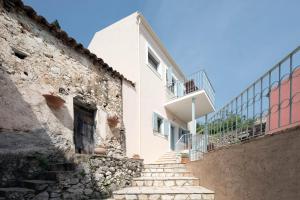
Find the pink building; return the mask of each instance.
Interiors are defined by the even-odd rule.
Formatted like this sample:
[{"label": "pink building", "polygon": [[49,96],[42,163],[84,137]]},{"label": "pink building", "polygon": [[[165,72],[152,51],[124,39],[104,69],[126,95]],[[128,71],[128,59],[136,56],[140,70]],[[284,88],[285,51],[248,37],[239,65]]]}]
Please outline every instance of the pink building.
[{"label": "pink building", "polygon": [[[281,103],[280,109],[278,108],[279,98],[279,87],[277,86],[271,90],[270,97],[270,106],[271,112],[267,122],[267,129],[270,134],[279,129],[283,129],[294,126],[300,124],[300,69],[298,66],[294,71],[292,77],[292,84],[290,78],[283,79],[280,86],[280,105]],[[289,102],[290,96],[290,91],[292,91],[291,95],[292,97],[292,101],[291,106]],[[278,119],[280,115],[280,120]],[[292,86],[292,88],[289,87]],[[291,115],[291,120],[290,118]]]}]

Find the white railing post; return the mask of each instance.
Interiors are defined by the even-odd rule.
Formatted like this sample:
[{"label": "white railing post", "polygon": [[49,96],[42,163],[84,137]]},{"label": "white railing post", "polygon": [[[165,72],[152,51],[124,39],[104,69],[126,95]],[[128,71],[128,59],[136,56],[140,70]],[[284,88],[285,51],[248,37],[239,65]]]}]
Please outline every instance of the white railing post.
[{"label": "white railing post", "polygon": [[203,151],[206,152],[207,152],[208,140],[208,117],[206,113],[205,117],[205,121],[204,136],[204,147]]},{"label": "white railing post", "polygon": [[193,96],[192,101],[192,131],[191,131],[193,135],[196,134],[196,126],[195,111],[196,113],[195,108],[196,110],[195,105],[195,99]]}]

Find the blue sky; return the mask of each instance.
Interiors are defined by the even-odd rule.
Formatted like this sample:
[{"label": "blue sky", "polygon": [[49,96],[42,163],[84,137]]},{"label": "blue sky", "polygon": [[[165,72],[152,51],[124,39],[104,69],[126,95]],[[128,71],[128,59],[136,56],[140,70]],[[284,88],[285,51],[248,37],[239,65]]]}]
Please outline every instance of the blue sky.
[{"label": "blue sky", "polygon": [[289,52],[300,45],[300,27],[299,16],[300,0],[160,0],[87,0],[83,1],[65,0],[25,0],[24,3],[31,6],[41,15],[47,18],[50,22],[57,18],[63,30],[87,47],[94,33],[99,30],[136,11],[142,12],[160,38],[171,55],[187,75],[201,69],[206,70],[216,91],[216,107],[220,108],[238,94]]}]

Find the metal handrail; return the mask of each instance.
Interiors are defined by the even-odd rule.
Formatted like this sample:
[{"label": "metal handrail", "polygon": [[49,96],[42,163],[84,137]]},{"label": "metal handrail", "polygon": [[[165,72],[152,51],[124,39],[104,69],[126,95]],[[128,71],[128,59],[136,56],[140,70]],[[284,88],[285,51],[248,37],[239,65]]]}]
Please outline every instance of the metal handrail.
[{"label": "metal handrail", "polygon": [[180,138],[176,143],[175,148],[176,152],[182,153],[180,152],[188,153],[191,160],[196,160],[200,159],[207,150],[207,145],[204,134],[192,134],[188,133],[190,134],[185,134],[180,137]]}]

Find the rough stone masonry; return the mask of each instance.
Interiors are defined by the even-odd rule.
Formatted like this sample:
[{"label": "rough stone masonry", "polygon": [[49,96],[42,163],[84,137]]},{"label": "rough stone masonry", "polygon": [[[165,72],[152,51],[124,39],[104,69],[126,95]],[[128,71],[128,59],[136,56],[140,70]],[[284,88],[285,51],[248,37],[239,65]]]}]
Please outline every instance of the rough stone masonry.
[{"label": "rough stone masonry", "polygon": [[[122,119],[122,81],[132,83],[78,43],[63,31],[47,22],[42,16],[38,16],[32,8],[25,6],[18,0],[0,0],[0,148],[0,170],[1,186],[7,187],[20,182],[22,178],[34,178],[49,169],[46,165],[53,163],[74,161],[75,165],[82,171],[76,172],[82,175],[89,174],[89,181],[85,180],[86,198],[92,195],[107,196],[112,190],[130,183],[130,177],[138,175],[142,165],[141,161],[124,158],[124,133]],[[100,146],[106,148],[107,155],[95,156],[91,155],[84,159],[75,159],[74,130],[74,99],[82,104],[95,110],[94,133],[92,140],[95,148]],[[56,186],[56,194],[52,195],[53,199],[62,198],[67,193],[72,194],[71,185],[77,185],[74,190],[80,188],[81,179]],[[112,115],[119,120],[117,126],[112,128],[108,124],[106,119]],[[52,190],[48,189],[40,192],[44,192],[44,199],[51,198]],[[52,107],[53,99],[61,104],[59,107]],[[46,97],[52,98],[52,105]]]}]

